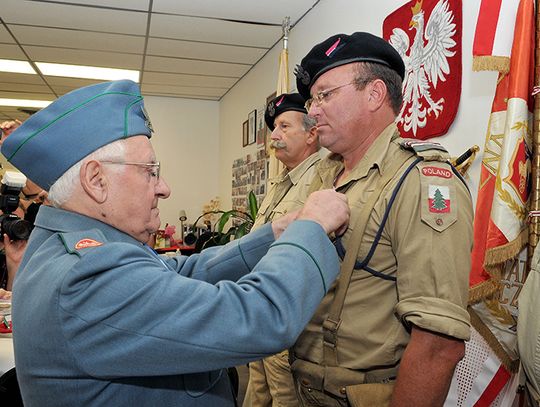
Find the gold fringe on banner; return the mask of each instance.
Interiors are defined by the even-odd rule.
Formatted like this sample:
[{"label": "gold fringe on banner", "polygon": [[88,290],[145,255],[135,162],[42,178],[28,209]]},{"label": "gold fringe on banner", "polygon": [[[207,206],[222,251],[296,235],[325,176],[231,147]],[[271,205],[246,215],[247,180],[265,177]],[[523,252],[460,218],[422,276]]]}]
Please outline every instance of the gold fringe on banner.
[{"label": "gold fringe on banner", "polygon": [[500,282],[502,273],[499,267],[497,272],[494,268],[489,271],[492,278],[473,287],[469,287],[469,299],[468,303],[472,305],[477,303],[499,291],[501,288]]},{"label": "gold fringe on banner", "polygon": [[502,288],[500,283],[502,276],[502,271],[505,262],[514,258],[518,255],[528,242],[528,229],[523,229],[515,240],[506,244],[486,251],[484,263],[484,267],[491,277],[490,279],[475,286],[469,288],[469,304],[475,304],[499,291]]},{"label": "gold fringe on banner", "polygon": [[519,360],[514,360],[509,356],[490,329],[487,327],[476,313],[471,307],[468,307],[468,311],[470,316],[472,325],[486,341],[490,347],[494,352],[508,371],[512,373],[518,372],[519,368]]},{"label": "gold fringe on banner", "polygon": [[508,73],[510,68],[510,57],[492,56],[473,56],[473,71],[498,71],[502,73]]},{"label": "gold fringe on banner", "polygon": [[486,268],[499,264],[516,257],[525,246],[528,242],[528,232],[527,228],[523,228],[515,240],[504,245],[489,249],[486,252],[484,263]]}]

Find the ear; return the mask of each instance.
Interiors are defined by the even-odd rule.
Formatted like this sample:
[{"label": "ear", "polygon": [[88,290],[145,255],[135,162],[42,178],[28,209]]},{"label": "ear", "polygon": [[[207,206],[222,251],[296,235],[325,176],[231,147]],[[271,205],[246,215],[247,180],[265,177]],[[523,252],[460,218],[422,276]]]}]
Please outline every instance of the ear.
[{"label": "ear", "polygon": [[366,87],[366,91],[368,94],[368,104],[371,111],[375,111],[379,109],[384,103],[386,99],[387,93],[387,89],[385,83],[380,79],[376,79],[368,84]]},{"label": "ear", "polygon": [[100,204],[106,201],[108,193],[108,180],[103,170],[103,166],[99,161],[93,160],[82,163],[80,174],[80,178],[81,186],[91,199]]},{"label": "ear", "polygon": [[317,142],[318,140],[317,132],[317,128],[318,127],[314,126],[308,131],[308,133],[306,141],[307,144],[310,145]]}]

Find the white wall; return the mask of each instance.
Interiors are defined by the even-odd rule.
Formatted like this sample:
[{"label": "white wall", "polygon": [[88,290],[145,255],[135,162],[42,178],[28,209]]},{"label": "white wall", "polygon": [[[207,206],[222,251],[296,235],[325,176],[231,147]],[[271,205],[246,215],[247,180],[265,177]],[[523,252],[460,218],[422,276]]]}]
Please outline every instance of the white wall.
[{"label": "white wall", "polygon": [[201,213],[203,205],[219,194],[218,190],[219,124],[219,102],[210,101],[157,97],[145,97],[145,106],[151,119],[154,130],[152,142],[158,158],[162,164],[161,173],[171,188],[172,193],[169,199],[163,200],[159,204],[162,226],[167,223],[176,225],[179,231],[178,213],[180,209],[186,210],[189,222],[193,222]]},{"label": "white wall", "polygon": [[[454,156],[459,155],[474,144],[483,147],[487,124],[496,83],[496,74],[492,72],[472,72],[472,46],[476,21],[481,0],[463,0],[463,14],[462,57],[463,71],[461,100],[457,116],[447,135],[437,138]],[[321,0],[319,4],[312,10],[291,30],[289,38],[289,67],[291,78],[291,88],[295,88],[293,68],[314,45],[332,35],[341,32],[349,34],[355,31],[367,31],[377,35],[382,35],[382,24],[385,17],[406,1],[382,0],[375,2],[352,0]],[[224,208],[230,207],[231,179],[231,167],[233,159],[254,151],[255,147],[241,148],[241,126],[249,111],[264,103],[266,97],[275,89],[277,80],[278,56],[281,49],[280,45],[270,51],[261,62],[220,101],[220,135],[221,145],[219,169],[219,189]],[[469,183],[474,197],[478,186],[481,154],[469,171]]]}]

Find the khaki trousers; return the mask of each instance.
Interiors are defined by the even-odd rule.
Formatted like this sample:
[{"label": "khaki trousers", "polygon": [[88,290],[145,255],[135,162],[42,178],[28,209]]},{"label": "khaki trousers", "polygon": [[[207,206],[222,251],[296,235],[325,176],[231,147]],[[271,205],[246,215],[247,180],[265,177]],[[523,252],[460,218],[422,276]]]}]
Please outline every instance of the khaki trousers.
[{"label": "khaki trousers", "polygon": [[243,407],[297,407],[300,405],[297,399],[288,359],[288,350],[283,352],[249,364],[249,380],[243,405]]}]

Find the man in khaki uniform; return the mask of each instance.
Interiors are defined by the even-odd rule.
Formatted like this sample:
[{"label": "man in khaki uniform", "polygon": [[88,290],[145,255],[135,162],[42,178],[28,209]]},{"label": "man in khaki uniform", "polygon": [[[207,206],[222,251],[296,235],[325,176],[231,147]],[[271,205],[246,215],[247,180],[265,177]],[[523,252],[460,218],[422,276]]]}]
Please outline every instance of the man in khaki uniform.
[{"label": "man in khaki uniform", "polygon": [[298,91],[306,98],[309,115],[316,118],[319,142],[333,153],[319,164],[312,187],[335,189],[347,195],[351,211],[351,220],[347,232],[334,242],[342,260],[340,279],[329,292],[293,348],[291,369],[294,375],[299,397],[304,406],[441,406],[445,399],[455,366],[464,354],[464,340],[468,340],[470,324],[466,306],[472,242],[472,206],[469,191],[447,161],[448,155],[440,145],[401,139],[394,122],[402,102],[401,90],[405,66],[398,53],[384,40],[371,34],[358,32],[351,35],[337,34],[314,47],[296,69]]},{"label": "man in khaki uniform", "polygon": [[[316,165],[320,160],[318,139],[316,134],[315,119],[308,116],[305,107],[305,99],[297,93],[279,95],[268,104],[265,113],[266,124],[272,132],[270,146],[275,152],[276,158],[285,165],[285,169],[274,179],[266,197],[262,202],[252,230],[285,214],[302,206],[306,200]],[[250,372],[249,381],[243,407],[294,407],[298,405],[288,359],[288,350],[255,362],[250,363]]]}]

